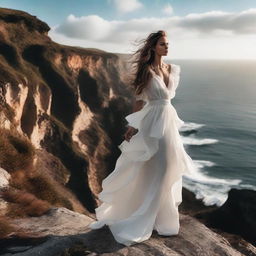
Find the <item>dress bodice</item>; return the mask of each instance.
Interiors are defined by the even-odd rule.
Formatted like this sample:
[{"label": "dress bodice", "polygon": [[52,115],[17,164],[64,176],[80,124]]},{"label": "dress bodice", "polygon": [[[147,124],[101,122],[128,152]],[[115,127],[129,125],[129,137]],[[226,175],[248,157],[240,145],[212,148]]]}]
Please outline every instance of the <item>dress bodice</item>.
[{"label": "dress bodice", "polygon": [[152,76],[147,85],[144,89],[140,95],[136,95],[135,98],[137,100],[152,101],[150,100],[166,99],[168,100],[174,98],[175,96],[176,89],[178,86],[180,78],[180,66],[175,64],[171,64],[171,71],[169,77],[168,85],[167,87],[163,79],[153,71],[151,69]]}]

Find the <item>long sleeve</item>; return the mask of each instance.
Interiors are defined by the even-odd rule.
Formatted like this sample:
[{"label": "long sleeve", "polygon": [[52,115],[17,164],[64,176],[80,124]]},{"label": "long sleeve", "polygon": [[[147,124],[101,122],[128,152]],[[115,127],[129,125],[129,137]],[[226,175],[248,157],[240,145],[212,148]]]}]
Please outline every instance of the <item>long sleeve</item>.
[{"label": "long sleeve", "polygon": [[173,88],[174,92],[176,90],[179,84],[180,79],[180,75],[181,69],[179,65],[174,64],[172,68],[173,68],[172,75],[173,73],[173,82],[174,80]]},{"label": "long sleeve", "polygon": [[170,97],[171,99],[175,97],[176,93],[176,90],[179,84],[180,80],[180,75],[181,69],[179,65],[173,64],[172,65],[172,72],[171,70],[172,76],[173,84],[170,91]]}]

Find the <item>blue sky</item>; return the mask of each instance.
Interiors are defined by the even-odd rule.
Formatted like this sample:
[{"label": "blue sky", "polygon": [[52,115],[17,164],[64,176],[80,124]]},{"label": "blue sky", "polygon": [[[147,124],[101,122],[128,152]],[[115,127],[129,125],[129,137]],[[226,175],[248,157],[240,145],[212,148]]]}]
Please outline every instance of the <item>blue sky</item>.
[{"label": "blue sky", "polygon": [[172,48],[170,58],[199,58],[256,59],[256,51],[255,47],[256,43],[256,0],[156,0],[149,1],[143,0],[77,0],[73,1],[69,0],[55,1],[43,0],[45,1],[31,0],[0,0],[0,6],[3,7],[22,10],[36,16],[47,23],[51,28],[49,35],[54,41],[69,45],[74,45],[92,48],[98,48],[112,52],[129,52],[133,50],[132,43],[135,39],[139,39],[144,37],[149,33],[159,29],[163,29],[167,31]]},{"label": "blue sky", "polygon": [[241,11],[251,8],[256,8],[256,0],[174,0],[170,1],[166,0],[146,0],[140,1],[145,7],[137,10],[131,13],[125,13],[119,14],[117,10],[113,6],[109,0],[77,0],[73,1],[69,0],[61,0],[57,1],[51,0],[0,0],[0,6],[8,8],[23,10],[47,22],[51,27],[66,19],[67,16],[72,13],[78,16],[84,16],[94,14],[96,14],[107,19],[125,19],[145,17],[158,17],[162,15],[161,9],[165,5],[169,3],[172,5],[175,11],[175,15],[179,15],[183,16],[191,13],[206,12],[211,10],[232,11],[230,12]]}]

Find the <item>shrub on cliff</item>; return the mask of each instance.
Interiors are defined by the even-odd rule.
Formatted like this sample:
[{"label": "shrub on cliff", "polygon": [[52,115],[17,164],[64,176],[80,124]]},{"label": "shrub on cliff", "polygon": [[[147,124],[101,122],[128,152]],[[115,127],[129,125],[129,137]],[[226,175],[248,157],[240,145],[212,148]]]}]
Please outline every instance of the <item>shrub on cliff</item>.
[{"label": "shrub on cliff", "polygon": [[50,209],[50,204],[47,202],[39,199],[35,196],[32,194],[25,191],[10,188],[1,192],[1,195],[5,201],[9,202],[8,207],[7,213],[6,215],[10,217],[19,217],[34,216],[34,217],[43,215],[45,213]]},{"label": "shrub on cliff", "polygon": [[0,194],[8,203],[8,211],[7,215],[11,217],[39,216],[45,213],[50,207],[52,205],[59,207],[65,207],[71,210],[74,210],[72,204],[59,188],[60,185],[51,177],[46,174],[41,172],[41,168],[40,164],[35,167],[33,164],[36,150],[28,138],[18,133],[17,131],[0,128],[0,166],[11,174],[10,185],[9,189],[1,192]]},{"label": "shrub on cliff", "polygon": [[40,174],[40,175],[33,177],[29,178],[28,180],[29,184],[28,189],[31,193],[35,194],[39,199],[45,200],[51,204],[60,207],[65,207],[68,209],[73,210],[73,208],[72,204],[69,200],[69,199],[65,197],[65,195],[60,194],[60,193],[52,180],[48,177],[46,175]]},{"label": "shrub on cliff", "polygon": [[12,131],[5,129],[1,128],[0,131],[0,166],[6,170],[10,173],[14,171],[19,170],[31,169],[33,162],[35,150],[29,139],[21,135],[17,132],[13,130]]}]

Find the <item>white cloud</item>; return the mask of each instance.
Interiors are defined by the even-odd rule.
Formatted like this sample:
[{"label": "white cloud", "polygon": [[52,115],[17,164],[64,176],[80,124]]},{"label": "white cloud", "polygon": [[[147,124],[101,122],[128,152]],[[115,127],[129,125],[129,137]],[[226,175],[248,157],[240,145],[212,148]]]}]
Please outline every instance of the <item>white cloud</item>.
[{"label": "white cloud", "polygon": [[175,36],[185,36],[193,34],[195,37],[199,34],[207,36],[220,34],[224,35],[241,34],[256,34],[256,9],[250,9],[239,13],[230,13],[218,11],[214,11],[203,13],[194,13],[181,17],[177,16],[158,18],[145,18],[125,20],[106,20],[96,15],[76,17],[72,14],[68,16],[67,20],[56,28],[56,32],[63,34],[69,37],[98,41],[107,40],[115,42],[123,42],[132,35],[144,35],[151,31],[156,30],[163,29]]},{"label": "white cloud", "polygon": [[173,7],[168,3],[169,4],[165,5],[162,11],[163,13],[169,15],[173,14]]},{"label": "white cloud", "polygon": [[114,4],[115,8],[121,13],[126,13],[134,11],[141,8],[143,5],[142,3],[137,0],[109,0],[109,2]]},{"label": "white cloud", "polygon": [[219,11],[213,11],[204,13],[194,14],[190,14],[186,16],[182,19],[181,18],[178,25],[181,27],[193,29],[202,33],[211,33],[217,30],[224,30],[229,31],[233,33],[240,34],[251,34],[256,33],[256,9],[249,9],[238,13],[230,13]]},{"label": "white cloud", "polygon": [[[214,11],[203,13],[192,13],[182,17],[180,16],[145,18],[125,20],[106,20],[96,15],[77,17],[70,14],[65,22],[51,29],[49,35],[58,42],[63,43],[80,46],[97,48],[113,52],[128,52],[132,51],[132,43],[137,39],[145,38],[150,33],[161,29],[167,31],[170,42],[170,54],[176,57],[189,57],[194,58],[214,56],[215,57],[222,57],[226,55],[232,57],[236,56],[245,57],[247,56],[256,58],[256,50],[254,45],[256,45],[256,9],[249,9],[241,12],[233,13],[218,11]],[[241,48],[239,51],[239,44]],[[232,54],[232,48],[234,53]]]},{"label": "white cloud", "polygon": [[100,40],[104,38],[110,34],[111,32],[111,22],[107,21],[96,15],[91,15],[78,18],[72,14],[68,16],[66,21],[62,24],[57,27],[57,32],[65,35],[72,38],[88,39],[93,40]]}]

